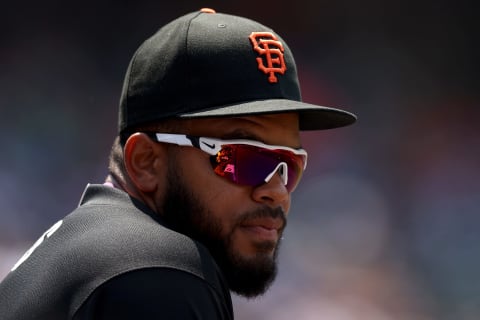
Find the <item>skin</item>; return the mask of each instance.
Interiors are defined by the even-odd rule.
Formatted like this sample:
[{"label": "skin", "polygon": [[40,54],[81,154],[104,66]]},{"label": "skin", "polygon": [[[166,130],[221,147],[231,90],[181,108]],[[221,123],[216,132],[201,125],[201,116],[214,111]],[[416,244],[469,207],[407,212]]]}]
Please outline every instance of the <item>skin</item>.
[{"label": "skin", "polygon": [[[232,248],[242,257],[247,259],[259,254],[266,255],[273,259],[275,247],[285,226],[281,218],[256,218],[245,221],[239,226],[234,224],[243,213],[258,210],[264,207],[275,209],[280,208],[286,217],[290,208],[291,196],[285,187],[279,175],[275,175],[269,182],[256,187],[237,185],[213,173],[207,154],[197,148],[173,146],[176,157],[176,167],[182,175],[182,179],[189,185],[192,192],[221,224],[223,234],[232,234]],[[290,113],[228,118],[209,118],[184,120],[184,130],[180,133],[224,139],[233,139],[237,138],[255,140],[268,144],[300,148],[301,144],[298,125],[298,115]],[[172,146],[155,142],[142,133],[135,133],[125,143],[125,164],[131,182],[123,187],[133,196],[141,200],[156,212],[161,212],[165,194],[168,187],[166,177],[170,159],[167,153],[172,152]]]}]

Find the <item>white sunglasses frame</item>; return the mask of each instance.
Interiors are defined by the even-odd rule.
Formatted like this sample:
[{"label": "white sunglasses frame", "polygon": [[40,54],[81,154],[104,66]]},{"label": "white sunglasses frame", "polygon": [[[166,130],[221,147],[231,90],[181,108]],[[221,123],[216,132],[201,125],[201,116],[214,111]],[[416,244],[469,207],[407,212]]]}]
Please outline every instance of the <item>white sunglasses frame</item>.
[{"label": "white sunglasses frame", "polygon": [[[205,152],[210,155],[214,156],[221,150],[223,145],[233,145],[240,144],[253,146],[270,150],[281,150],[288,151],[296,155],[303,156],[304,160],[303,172],[306,169],[308,153],[303,149],[295,149],[285,146],[269,145],[253,140],[241,139],[225,140],[207,137],[199,137],[182,134],[153,133],[153,135],[156,141],[166,143],[182,146],[189,146],[197,148]],[[270,174],[264,179],[265,183],[269,182],[276,172],[278,172],[284,184],[287,185],[288,181],[288,165],[284,162],[280,162]]]}]

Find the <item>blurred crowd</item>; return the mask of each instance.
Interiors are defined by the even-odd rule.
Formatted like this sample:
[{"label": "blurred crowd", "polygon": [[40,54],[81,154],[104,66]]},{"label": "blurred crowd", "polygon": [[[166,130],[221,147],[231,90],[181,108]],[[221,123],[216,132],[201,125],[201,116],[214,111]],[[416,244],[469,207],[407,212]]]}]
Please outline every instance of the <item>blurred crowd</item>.
[{"label": "blurred crowd", "polygon": [[474,35],[476,17],[467,2],[427,1],[411,5],[395,0],[388,5],[381,1],[296,1],[295,5],[276,1],[245,1],[187,1],[166,6],[154,1],[111,1],[70,5],[48,1],[27,6],[11,4],[1,27],[0,67],[0,279],[4,277],[15,262],[45,230],[75,207],[86,184],[102,182],[107,172],[106,166],[109,149],[116,132],[117,106],[126,65],[137,46],[160,26],[181,14],[209,5],[222,12],[244,15],[273,27],[288,42],[296,57],[305,102],[342,107],[359,115],[357,125],[342,129],[303,133],[304,146],[309,152],[309,162],[302,183],[296,191],[281,249],[278,279],[264,297],[251,300],[235,297],[234,304],[238,319],[427,320],[480,319],[480,282],[476,276],[480,267],[480,126],[478,40]]}]

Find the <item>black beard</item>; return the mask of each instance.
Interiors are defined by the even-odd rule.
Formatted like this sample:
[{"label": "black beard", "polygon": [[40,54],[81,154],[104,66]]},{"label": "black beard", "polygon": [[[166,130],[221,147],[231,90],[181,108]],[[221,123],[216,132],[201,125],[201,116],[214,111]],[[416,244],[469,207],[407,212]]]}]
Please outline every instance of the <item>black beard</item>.
[{"label": "black beard", "polygon": [[[205,245],[222,271],[228,283],[230,290],[244,297],[251,298],[265,293],[275,279],[277,272],[277,258],[280,241],[276,243],[264,243],[256,247],[259,253],[251,258],[245,258],[233,250],[232,237],[233,230],[226,236],[222,236],[222,229],[220,221],[210,213],[187,187],[177,173],[176,168],[170,168],[167,177],[169,187],[165,196],[163,206],[160,212],[170,228],[194,239]],[[286,222],[285,215],[280,208],[276,210],[266,207],[262,210],[245,213],[235,225],[239,225],[242,221],[259,217],[265,217],[282,218],[285,228]],[[273,259],[268,253],[274,248]]]}]

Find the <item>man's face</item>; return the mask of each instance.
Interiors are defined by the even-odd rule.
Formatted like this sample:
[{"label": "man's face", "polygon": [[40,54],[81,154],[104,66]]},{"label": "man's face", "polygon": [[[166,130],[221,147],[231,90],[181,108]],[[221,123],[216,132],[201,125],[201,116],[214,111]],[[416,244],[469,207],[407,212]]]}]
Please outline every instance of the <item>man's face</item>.
[{"label": "man's face", "polygon": [[[255,187],[235,184],[215,174],[212,168],[209,155],[195,148],[174,146],[170,151],[167,179],[167,191],[158,210],[171,227],[198,240],[208,248],[225,275],[231,290],[241,295],[251,297],[264,293],[276,276],[276,258],[281,236],[286,223],[286,218],[290,205],[290,195],[278,174],[267,183]],[[300,142],[297,116],[293,114],[281,114],[238,118],[192,120],[187,123],[186,133],[193,135],[226,139],[247,139],[260,141],[266,144],[288,146],[294,148],[300,148]]]}]

